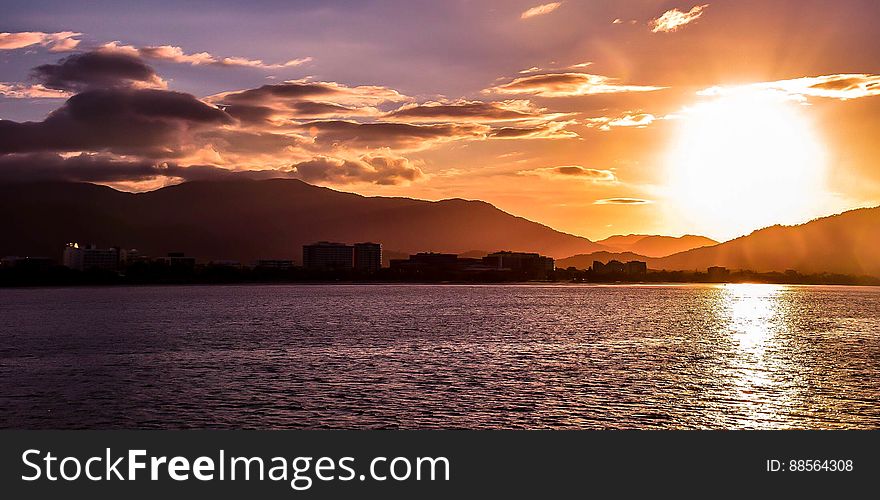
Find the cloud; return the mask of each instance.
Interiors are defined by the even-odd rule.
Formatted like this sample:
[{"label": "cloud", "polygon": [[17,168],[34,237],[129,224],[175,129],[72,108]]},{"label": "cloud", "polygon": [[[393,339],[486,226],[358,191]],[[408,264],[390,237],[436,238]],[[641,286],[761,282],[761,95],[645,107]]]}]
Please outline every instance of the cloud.
[{"label": "cloud", "polygon": [[359,86],[351,87],[334,82],[314,82],[307,79],[290,80],[277,84],[268,84],[254,89],[226,92],[212,96],[207,100],[225,104],[238,104],[261,105],[296,102],[313,99],[326,99],[338,104],[359,105],[375,105],[386,102],[401,102],[410,99],[392,89],[381,86]]},{"label": "cloud", "polygon": [[580,137],[576,132],[565,130],[565,127],[575,122],[569,121],[553,121],[537,125],[526,127],[501,127],[493,129],[488,136],[492,139],[571,139]]},{"label": "cloud", "polygon": [[75,49],[81,41],[74,37],[82,36],[80,32],[64,31],[62,32],[49,33],[41,32],[22,32],[12,33],[6,32],[0,33],[0,50],[13,50],[38,45],[46,47],[53,52],[60,52],[69,51]]},{"label": "cloud", "polygon": [[268,84],[257,88],[226,92],[210,96],[206,100],[221,107],[231,115],[251,125],[280,125],[297,120],[325,118],[341,118],[377,116],[381,114],[375,106],[383,103],[404,101],[410,99],[387,87],[375,86],[361,86],[351,87],[333,82],[313,82],[306,79],[288,81],[277,84]]},{"label": "cloud", "polygon": [[695,6],[689,12],[684,12],[677,9],[673,9],[666,12],[658,18],[652,19],[649,23],[653,33],[664,32],[674,32],[686,25],[697,20],[702,16],[703,12],[709,5],[704,4]]},{"label": "cloud", "polygon": [[259,59],[251,59],[240,57],[219,57],[206,52],[191,53],[187,54],[181,47],[169,45],[138,47],[130,45],[123,45],[115,41],[103,44],[99,50],[112,53],[121,53],[153,60],[159,60],[196,66],[203,65],[249,67],[263,69],[278,69],[298,66],[312,61],[312,57],[306,57],[289,60],[285,62],[272,64],[266,63]]},{"label": "cloud", "polygon": [[183,166],[173,162],[157,161],[142,159],[133,160],[106,154],[83,153],[71,156],[46,153],[0,155],[0,182],[44,182],[49,181],[102,183],[109,184],[145,182],[161,178],[189,181],[235,179],[254,179],[293,178],[297,177],[295,170],[289,168],[279,169],[233,170],[213,165],[195,165]]},{"label": "cloud", "polygon": [[66,98],[70,97],[70,93],[65,91],[47,88],[41,84],[33,84],[33,85],[18,83],[12,83],[0,82],[0,94],[6,98],[21,99],[49,98],[51,99]]},{"label": "cloud", "polygon": [[164,88],[168,86],[151,67],[146,64],[138,57],[120,53],[109,53],[94,51],[68,56],[55,63],[38,66],[32,70],[32,76],[47,88],[64,91],[76,92],[92,89],[147,88]]},{"label": "cloud", "polygon": [[487,89],[482,92],[487,93],[514,94],[529,94],[546,97],[564,97],[629,92],[659,91],[665,87],[618,84],[616,79],[604,76],[582,73],[566,72],[568,73],[552,73],[515,78],[510,82]]},{"label": "cloud", "polygon": [[549,115],[544,108],[539,108],[527,100],[511,100],[496,102],[459,100],[450,102],[429,102],[406,105],[385,115],[383,119],[400,121],[419,122],[462,121],[485,123],[532,120],[538,119],[545,120],[562,116],[561,114]]},{"label": "cloud", "polygon": [[547,178],[554,179],[580,179],[596,183],[613,183],[617,182],[617,178],[613,171],[590,168],[574,165],[567,166],[547,167],[528,170],[518,172],[518,175],[536,175]]},{"label": "cloud", "polygon": [[583,124],[591,128],[598,128],[603,131],[610,131],[612,127],[627,127],[644,128],[651,124],[655,121],[664,118],[654,116],[653,114],[645,113],[628,113],[615,118],[609,117],[598,117],[586,119]]},{"label": "cloud", "polygon": [[102,89],[87,91],[73,96],[41,122],[16,122],[0,119],[0,153],[107,151],[119,154],[136,154],[154,158],[179,156],[192,146],[192,133],[205,128],[213,128],[233,123],[232,117],[186,93],[146,89]]},{"label": "cloud", "polygon": [[551,2],[553,3],[542,4],[528,9],[521,14],[520,19],[528,19],[534,17],[548,14],[558,9],[562,4],[562,2]]},{"label": "cloud", "polygon": [[634,205],[649,204],[653,201],[643,199],[633,198],[620,197],[618,198],[614,198],[600,199],[593,202],[593,204],[598,205]]},{"label": "cloud", "polygon": [[777,93],[802,101],[810,97],[814,97],[847,100],[880,95],[880,75],[870,74],[835,74],[766,82],[761,82],[743,85],[723,87],[723,86],[713,87],[699,91],[697,95],[710,96],[731,95],[739,92],[762,91]]},{"label": "cloud", "polygon": [[418,180],[424,176],[420,167],[406,158],[389,154],[385,152],[365,154],[354,160],[323,157],[295,164],[294,170],[297,177],[307,182],[327,182],[335,184],[368,183],[383,185],[396,185],[409,183]]},{"label": "cloud", "polygon": [[108,154],[81,153],[71,156],[47,153],[0,155],[0,182],[42,182],[51,181],[103,183],[107,184],[146,182],[161,178],[189,181],[240,179],[298,178],[308,182],[316,182],[336,184],[369,183],[383,185],[407,184],[425,177],[420,167],[406,158],[385,153],[367,154],[355,159],[342,159],[322,156],[287,167],[249,170],[233,170],[219,166],[206,164],[184,166],[174,162],[122,158]]},{"label": "cloud", "polygon": [[338,120],[306,122],[298,127],[312,136],[317,145],[334,148],[364,148],[368,149],[383,148],[413,150],[424,149],[438,143],[460,140],[486,139],[490,129],[486,125],[461,123],[448,123],[421,125],[405,123],[392,123],[384,122],[366,123]]}]

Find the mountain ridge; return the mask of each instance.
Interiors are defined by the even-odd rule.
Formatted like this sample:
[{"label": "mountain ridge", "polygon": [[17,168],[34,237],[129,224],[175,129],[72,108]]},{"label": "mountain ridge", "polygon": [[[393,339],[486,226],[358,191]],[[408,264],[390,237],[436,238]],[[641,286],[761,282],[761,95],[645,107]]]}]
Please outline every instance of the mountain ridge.
[{"label": "mountain ridge", "polygon": [[67,241],[92,242],[101,246],[120,245],[157,257],[171,251],[181,251],[201,259],[232,259],[244,262],[264,258],[300,258],[302,245],[320,240],[381,242],[388,251],[406,253],[425,251],[461,253],[477,249],[532,251],[558,258],[576,253],[605,249],[602,245],[501,210],[485,201],[458,198],[430,201],[401,197],[370,197],[309,184],[295,179],[231,180],[189,182],[140,193],[129,193],[94,184],[53,182],[0,185],[0,210],[19,216],[0,220],[0,231],[9,237],[0,241],[1,255],[43,255],[57,258]]}]

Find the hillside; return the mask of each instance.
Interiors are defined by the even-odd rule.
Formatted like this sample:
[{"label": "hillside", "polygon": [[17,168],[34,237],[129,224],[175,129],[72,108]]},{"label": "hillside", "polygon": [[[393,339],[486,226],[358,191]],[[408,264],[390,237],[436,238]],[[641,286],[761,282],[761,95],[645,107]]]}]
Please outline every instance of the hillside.
[{"label": "hillside", "polygon": [[793,269],[803,273],[827,272],[860,275],[864,274],[880,276],[880,207],[850,211],[818,219],[797,226],[772,226],[715,246],[695,249],[651,261],[648,265],[654,268],[679,269],[703,269],[712,265],[725,266],[732,269],[748,269],[761,272]]},{"label": "hillside", "polygon": [[301,258],[301,245],[319,240],[380,242],[388,252],[403,254],[424,251],[461,253],[473,250],[495,250],[534,251],[557,258],[604,249],[601,245],[504,212],[485,202],[453,199],[434,202],[404,198],[368,197],[310,185],[301,181],[276,179],[259,181],[249,180],[191,182],[144,193],[128,193],[97,185],[77,183],[0,184],[0,211],[8,216],[0,218],[0,255],[37,255],[58,258],[65,242],[72,241],[136,248],[146,255],[159,256],[171,251],[181,251],[201,259],[232,259],[247,262],[260,258]]},{"label": "hillside", "polygon": [[659,258],[700,247],[718,245],[717,241],[702,236],[688,235],[677,237],[654,235],[626,235],[624,236],[613,236],[597,242],[604,245],[614,252],[630,252],[649,257]]}]

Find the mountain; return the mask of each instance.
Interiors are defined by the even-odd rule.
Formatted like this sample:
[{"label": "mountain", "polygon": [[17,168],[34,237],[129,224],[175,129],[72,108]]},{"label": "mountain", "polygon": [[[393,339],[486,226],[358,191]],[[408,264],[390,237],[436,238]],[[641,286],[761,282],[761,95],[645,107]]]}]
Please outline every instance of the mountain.
[{"label": "mountain", "polygon": [[125,193],[103,186],[79,183],[0,184],[0,246],[0,255],[35,255],[59,258],[64,243],[72,241],[139,249],[144,255],[159,256],[176,250],[201,259],[230,259],[248,262],[261,258],[301,258],[301,245],[321,240],[350,242],[373,241],[382,243],[388,253],[400,255],[422,251],[457,253],[483,249],[539,252],[556,258],[605,248],[585,238],[571,235],[502,211],[486,202],[452,199],[433,202],[406,198],[370,197],[314,186],[295,179],[237,180],[189,182],[144,193]]},{"label": "mountain", "polygon": [[679,237],[652,235],[617,235],[597,242],[616,252],[631,252],[649,257],[663,257],[696,248],[707,246],[717,245],[718,242],[707,237],[692,235],[686,235]]},{"label": "mountain", "polygon": [[804,273],[826,272],[847,274],[880,276],[880,207],[854,210],[818,219],[796,226],[772,226],[715,246],[694,249],[649,262],[649,267],[660,269],[702,269],[714,265],[725,266],[732,269],[748,269],[762,272],[792,269]]},{"label": "mountain", "polygon": [[697,270],[704,271],[711,266],[723,266],[735,270],[746,269],[761,272],[795,270],[805,274],[828,272],[844,274],[880,276],[880,207],[854,210],[818,219],[796,226],[772,226],[724,243],[689,250],[661,258],[653,258],[633,253],[600,252],[576,255],[556,261],[558,267],[572,266],[583,269],[589,267],[595,259],[604,262],[613,259],[625,262],[629,260],[647,261],[649,269],[684,270]]}]

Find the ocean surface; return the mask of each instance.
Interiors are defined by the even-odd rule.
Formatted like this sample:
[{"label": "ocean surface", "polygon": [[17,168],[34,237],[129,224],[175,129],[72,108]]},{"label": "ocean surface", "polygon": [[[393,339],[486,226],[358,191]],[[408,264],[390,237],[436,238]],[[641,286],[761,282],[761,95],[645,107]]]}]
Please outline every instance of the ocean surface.
[{"label": "ocean surface", "polygon": [[328,285],[128,287],[41,289],[0,289],[0,427],[27,428],[672,428],[880,428],[880,287],[729,285],[613,286],[523,285]]}]

